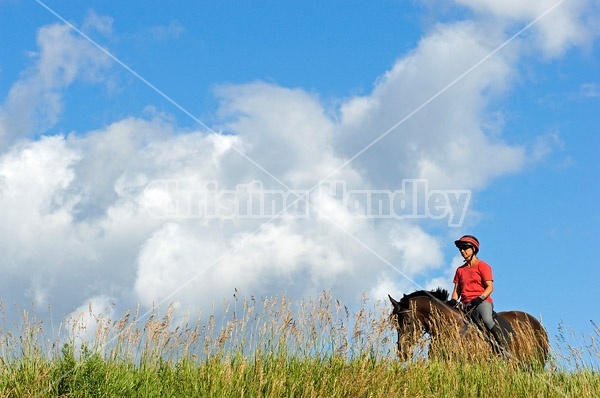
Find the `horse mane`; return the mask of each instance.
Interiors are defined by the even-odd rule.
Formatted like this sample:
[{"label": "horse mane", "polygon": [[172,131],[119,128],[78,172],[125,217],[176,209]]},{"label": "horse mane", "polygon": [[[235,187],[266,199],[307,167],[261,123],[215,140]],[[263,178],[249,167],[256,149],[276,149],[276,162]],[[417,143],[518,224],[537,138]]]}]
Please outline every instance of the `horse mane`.
[{"label": "horse mane", "polygon": [[437,289],[431,290],[419,290],[403,296],[403,297],[400,301],[401,305],[406,308],[408,307],[408,301],[414,298],[419,297],[432,297],[441,301],[444,302],[448,301],[449,296],[449,292],[445,289],[438,287]]}]

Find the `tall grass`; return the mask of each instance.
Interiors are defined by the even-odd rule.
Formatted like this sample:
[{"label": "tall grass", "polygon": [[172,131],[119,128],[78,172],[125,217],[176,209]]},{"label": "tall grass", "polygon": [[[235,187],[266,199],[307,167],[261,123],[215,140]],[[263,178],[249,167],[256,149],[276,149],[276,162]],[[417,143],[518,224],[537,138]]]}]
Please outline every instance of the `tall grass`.
[{"label": "tall grass", "polygon": [[[555,349],[549,365],[543,370],[532,372],[519,365],[488,354],[482,356],[468,355],[457,358],[436,359],[425,357],[427,339],[421,339],[412,360],[400,363],[396,354],[396,333],[388,318],[390,308],[384,303],[370,303],[365,298],[357,311],[352,312],[327,293],[297,303],[284,297],[240,300],[236,297],[221,311],[206,315],[182,316],[171,308],[154,310],[147,316],[141,316],[139,310],[128,311],[118,319],[96,316],[92,336],[83,322],[71,322],[50,336],[34,315],[23,311],[21,322],[12,332],[4,326],[0,336],[0,396],[13,397],[283,397],[421,397],[488,396],[597,397],[600,390],[599,371],[587,363],[590,358],[598,361],[598,327],[583,345],[589,348],[585,355],[569,346]],[[577,366],[568,369],[561,367],[565,360],[574,360]],[[444,349],[449,350],[457,345],[451,340]]]}]

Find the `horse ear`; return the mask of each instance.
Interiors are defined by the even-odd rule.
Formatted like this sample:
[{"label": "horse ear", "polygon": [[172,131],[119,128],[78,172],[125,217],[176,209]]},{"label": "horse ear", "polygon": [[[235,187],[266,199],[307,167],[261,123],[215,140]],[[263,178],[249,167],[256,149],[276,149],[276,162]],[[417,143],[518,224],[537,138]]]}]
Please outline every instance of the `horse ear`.
[{"label": "horse ear", "polygon": [[390,301],[394,307],[397,307],[399,303],[393,298],[388,293],[388,296],[390,300]]}]

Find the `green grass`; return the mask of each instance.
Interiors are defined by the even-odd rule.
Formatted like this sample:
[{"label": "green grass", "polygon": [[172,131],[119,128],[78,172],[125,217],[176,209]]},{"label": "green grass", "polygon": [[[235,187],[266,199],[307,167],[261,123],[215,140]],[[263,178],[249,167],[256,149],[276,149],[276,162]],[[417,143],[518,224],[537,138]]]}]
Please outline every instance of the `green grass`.
[{"label": "green grass", "polygon": [[366,299],[360,311],[351,315],[339,302],[324,294],[314,300],[307,300],[295,306],[285,298],[265,299],[258,303],[254,301],[234,302],[219,321],[213,315],[190,324],[187,317],[176,318],[169,309],[161,318],[158,310],[143,322],[139,314],[129,313],[117,321],[98,316],[94,338],[90,340],[79,340],[76,325],[64,336],[47,337],[41,323],[25,314],[17,334],[2,330],[0,374],[0,396],[7,397],[402,397],[598,397],[600,393],[600,376],[596,370],[585,366],[584,359],[598,353],[598,332],[582,345],[590,349],[585,353],[570,346],[555,348],[549,363],[544,370],[528,371],[524,366],[487,355],[471,356],[467,359],[444,361],[424,358],[417,347],[413,361],[400,363],[395,356],[395,332],[387,319],[389,308],[374,306],[368,309]]}]

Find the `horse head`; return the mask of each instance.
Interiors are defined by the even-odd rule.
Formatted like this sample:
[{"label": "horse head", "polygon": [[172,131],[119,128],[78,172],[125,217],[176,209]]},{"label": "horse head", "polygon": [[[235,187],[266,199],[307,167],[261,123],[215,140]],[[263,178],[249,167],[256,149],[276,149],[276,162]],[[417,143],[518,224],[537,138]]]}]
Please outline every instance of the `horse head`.
[{"label": "horse head", "polygon": [[388,295],[390,301],[392,305],[392,313],[390,314],[390,318],[394,325],[397,329],[403,327],[407,320],[409,320],[411,311],[409,307],[409,302],[406,293],[400,301],[395,300],[391,295]]},{"label": "horse head", "polygon": [[448,292],[444,289],[439,288],[436,290],[428,291],[422,290],[414,292],[408,295],[404,294],[401,300],[397,301],[391,295],[387,295],[392,305],[392,311],[390,318],[397,330],[398,334],[397,351],[400,358],[405,361],[412,353],[412,349],[420,337],[425,333],[430,333],[434,332],[431,321],[433,307],[450,309],[444,305],[448,298]]},{"label": "horse head", "polygon": [[397,346],[397,354],[402,361],[407,361],[412,356],[412,348],[417,340],[415,339],[408,340],[416,336],[415,331],[417,327],[416,319],[414,316],[414,311],[411,307],[410,302],[410,298],[405,294],[400,301],[395,300],[390,294],[388,296],[392,305],[392,312],[390,316],[392,323],[397,330],[398,335]]}]

